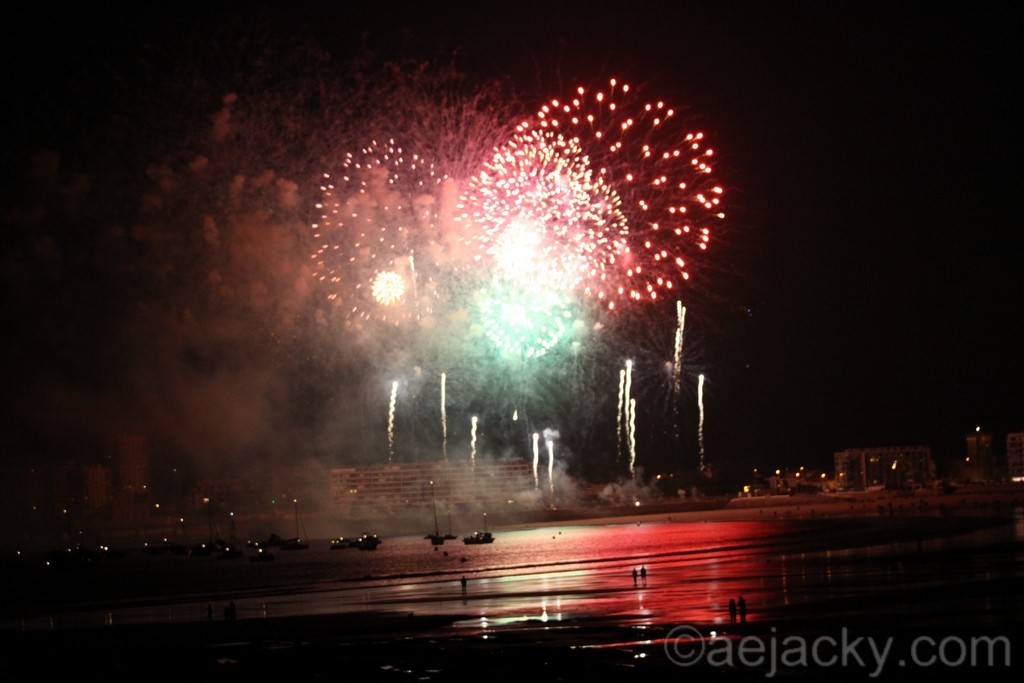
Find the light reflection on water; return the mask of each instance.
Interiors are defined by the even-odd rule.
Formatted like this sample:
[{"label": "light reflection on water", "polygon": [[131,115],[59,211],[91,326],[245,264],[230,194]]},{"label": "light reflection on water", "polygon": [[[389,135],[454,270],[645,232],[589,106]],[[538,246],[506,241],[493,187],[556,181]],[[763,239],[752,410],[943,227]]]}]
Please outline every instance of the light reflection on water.
[{"label": "light reflection on water", "polygon": [[[467,546],[456,540],[436,548],[417,535],[386,539],[376,551],[331,550],[328,541],[313,544],[308,551],[277,552],[276,562],[221,561],[214,558],[154,557],[140,553],[71,570],[18,576],[33,583],[23,614],[2,622],[7,629],[47,630],[102,625],[206,621],[208,605],[218,621],[228,599],[236,601],[239,619],[375,611],[455,616],[461,627],[482,630],[513,624],[533,623],[550,626],[580,617],[600,617],[639,627],[669,623],[726,624],[729,599],[744,595],[754,620],[789,610],[813,611],[819,605],[847,601],[852,612],[872,607],[895,591],[1022,576],[1020,549],[995,558],[983,553],[950,554],[967,547],[1022,539],[1020,516],[1008,525],[952,534],[942,534],[942,521],[875,521],[656,522],[498,530],[493,545]],[[968,607],[980,613],[1020,615],[1020,597],[993,610],[989,600]],[[647,581],[634,585],[631,571],[643,565],[648,571]],[[464,593],[460,577],[468,578]]]}]

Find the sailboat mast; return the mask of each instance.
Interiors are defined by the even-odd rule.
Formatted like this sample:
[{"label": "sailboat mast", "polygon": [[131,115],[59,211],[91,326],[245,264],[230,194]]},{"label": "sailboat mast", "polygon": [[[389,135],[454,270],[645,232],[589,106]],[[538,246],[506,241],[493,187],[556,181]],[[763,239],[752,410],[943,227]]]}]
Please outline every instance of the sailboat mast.
[{"label": "sailboat mast", "polygon": [[212,504],[210,498],[204,498],[204,503],[206,504],[208,511],[209,541],[212,547],[213,539],[213,519]]},{"label": "sailboat mast", "polygon": [[432,501],[432,505],[435,522],[435,536],[439,535],[439,528],[437,515],[436,508],[436,501],[434,495],[433,481],[430,482],[431,487]]}]

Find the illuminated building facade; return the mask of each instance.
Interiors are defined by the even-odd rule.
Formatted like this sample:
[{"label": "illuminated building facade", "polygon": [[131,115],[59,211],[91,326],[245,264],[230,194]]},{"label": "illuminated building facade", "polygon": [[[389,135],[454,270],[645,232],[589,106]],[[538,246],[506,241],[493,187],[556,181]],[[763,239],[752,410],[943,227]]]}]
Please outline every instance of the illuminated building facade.
[{"label": "illuminated building facade", "polygon": [[875,488],[894,489],[904,489],[931,486],[935,480],[935,464],[929,447],[924,446],[888,447],[849,449],[834,453],[836,488],[840,490],[863,490]]},{"label": "illuminated building facade", "polygon": [[[535,486],[530,463],[523,459],[509,458],[505,459],[453,463],[444,461],[399,463],[334,468],[330,470],[331,490],[334,501],[343,508],[362,507],[429,507],[435,500],[438,505],[477,505],[508,501],[521,492],[533,490]],[[545,470],[541,485],[546,487],[548,483]]]}]

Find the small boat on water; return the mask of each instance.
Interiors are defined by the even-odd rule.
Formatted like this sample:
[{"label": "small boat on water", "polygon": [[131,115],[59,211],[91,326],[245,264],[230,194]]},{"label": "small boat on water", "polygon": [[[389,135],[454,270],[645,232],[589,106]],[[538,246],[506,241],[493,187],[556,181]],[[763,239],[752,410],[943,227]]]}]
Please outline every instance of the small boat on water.
[{"label": "small boat on water", "polygon": [[305,550],[309,548],[309,543],[301,538],[299,531],[300,526],[298,514],[297,499],[293,500],[295,515],[296,536],[292,538],[283,540],[278,547],[282,550]]},{"label": "small boat on water", "polygon": [[359,537],[359,542],[357,547],[361,550],[376,550],[382,541],[376,534],[364,533]]},{"label": "small boat on water", "polygon": [[358,537],[339,537],[331,541],[331,550],[354,548],[362,550],[376,550],[381,543],[381,539],[375,534],[365,532]]},{"label": "small boat on water", "polygon": [[436,502],[434,495],[433,481],[430,482],[431,490],[431,494],[433,511],[435,523],[435,531],[431,534],[429,533],[423,537],[430,540],[432,545],[437,546],[443,545],[446,539],[446,537],[440,533],[439,529],[436,506]]},{"label": "small boat on water", "polygon": [[208,557],[212,555],[214,551],[212,543],[198,543],[193,545],[189,551],[189,555],[193,557]]},{"label": "small boat on water", "polygon": [[244,555],[243,551],[235,545],[230,543],[222,543],[217,544],[220,550],[217,556],[218,559],[239,559]]},{"label": "small boat on water", "polygon": [[249,559],[252,562],[263,562],[274,561],[275,559],[274,555],[267,549],[260,547],[256,549],[255,554],[251,555]]},{"label": "small boat on water", "polygon": [[468,545],[477,544],[487,544],[491,543],[495,540],[491,532],[487,531],[477,531],[467,536],[463,537],[463,542]]},{"label": "small boat on water", "polygon": [[484,529],[481,531],[476,531],[469,535],[462,538],[465,545],[486,544],[493,543],[495,539],[492,533],[487,530],[487,524],[486,513],[484,513]]},{"label": "small boat on water", "polygon": [[186,555],[188,552],[188,547],[183,544],[173,542],[165,538],[161,543],[152,545],[145,543],[142,550],[147,554],[152,555]]},{"label": "small boat on water", "polygon": [[104,545],[95,550],[76,543],[74,547],[57,550],[46,553],[44,560],[44,565],[50,567],[68,567],[85,566],[104,559],[119,559],[125,556],[123,551],[115,551]]}]

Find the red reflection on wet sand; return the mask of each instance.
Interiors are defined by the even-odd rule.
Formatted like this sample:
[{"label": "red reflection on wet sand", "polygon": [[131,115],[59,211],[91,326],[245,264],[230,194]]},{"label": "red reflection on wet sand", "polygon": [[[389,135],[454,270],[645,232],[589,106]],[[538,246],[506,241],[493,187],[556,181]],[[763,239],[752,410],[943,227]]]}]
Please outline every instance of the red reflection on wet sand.
[{"label": "red reflection on wet sand", "polygon": [[[276,563],[227,563],[186,558],[135,557],[91,568],[87,583],[89,607],[52,604],[39,615],[19,620],[14,627],[48,629],[86,625],[205,620],[208,602],[235,600],[239,619],[367,612],[454,616],[461,628],[486,631],[510,624],[549,627],[583,617],[641,628],[656,624],[729,625],[729,600],[745,597],[749,621],[795,617],[829,610],[835,614],[893,610],[918,587],[951,584],[989,585],[993,579],[1017,579],[1022,573],[1019,551],[996,561],[977,549],[1012,534],[1015,527],[977,527],[939,520],[814,520],[799,521],[649,522],[497,530],[494,544],[469,546],[454,542],[437,549],[419,536],[388,538],[375,552],[331,551],[326,541],[303,553],[285,554]],[[926,606],[930,615],[954,606],[960,618],[1000,618],[1000,609],[1019,619],[1020,598],[991,608],[981,588],[973,597],[961,588]],[[127,576],[137,594],[125,595]],[[104,608],[104,582],[112,587]]]}]

